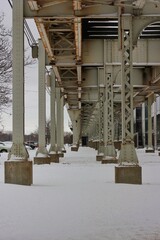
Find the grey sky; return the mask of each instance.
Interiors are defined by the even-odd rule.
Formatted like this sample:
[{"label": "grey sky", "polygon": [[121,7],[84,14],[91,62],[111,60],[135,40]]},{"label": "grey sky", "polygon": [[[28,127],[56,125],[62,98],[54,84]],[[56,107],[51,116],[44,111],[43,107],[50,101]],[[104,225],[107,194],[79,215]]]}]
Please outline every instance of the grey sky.
[{"label": "grey sky", "polygon": [[[25,133],[29,133],[33,131],[38,128],[38,67],[36,63],[34,66],[30,66],[25,69]],[[5,17],[4,21],[7,28],[11,28],[12,26],[12,10],[8,2],[8,0],[0,0],[0,7],[1,5],[0,13],[4,12],[5,16]],[[8,113],[4,113],[2,117],[2,125],[4,126],[0,126],[0,129],[4,128],[4,131],[8,131],[12,130],[12,108],[10,108],[5,111]],[[30,28],[34,34],[35,39],[37,42],[38,37],[38,33],[35,26],[33,20],[29,20],[28,23],[30,27]],[[49,119],[50,115],[50,111],[49,102],[50,96],[46,93],[47,104],[46,109],[46,118]],[[65,131],[69,131],[68,122],[68,115],[66,110],[65,108],[64,117],[65,115],[64,129]],[[31,50],[27,44],[26,45],[28,52],[31,52]]]}]

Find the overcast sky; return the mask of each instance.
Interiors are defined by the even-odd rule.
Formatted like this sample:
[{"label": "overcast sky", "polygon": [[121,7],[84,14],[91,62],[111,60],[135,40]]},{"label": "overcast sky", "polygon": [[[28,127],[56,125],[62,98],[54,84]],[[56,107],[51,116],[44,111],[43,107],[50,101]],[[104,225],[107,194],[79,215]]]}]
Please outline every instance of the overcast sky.
[{"label": "overcast sky", "polygon": [[[25,133],[27,134],[31,132],[32,132],[38,128],[38,67],[36,63],[35,65],[26,67],[25,72]],[[8,0],[0,0],[0,4],[1,8],[0,13],[4,13],[5,17],[4,21],[6,27],[11,29],[12,27],[12,10],[8,2]],[[0,131],[3,127],[4,131],[12,131],[12,107],[8,109],[7,108],[6,113],[3,114],[2,119],[2,126],[0,126]],[[34,35],[36,42],[38,39],[38,31],[37,31],[34,23],[32,19],[31,21],[28,21],[31,30]],[[50,117],[50,108],[49,101],[50,97],[47,92],[46,95],[46,118],[49,119]],[[65,114],[64,129],[65,131],[69,131],[68,122],[68,115],[65,108],[64,116]],[[29,53],[31,53],[31,50],[28,45],[27,47]]]}]

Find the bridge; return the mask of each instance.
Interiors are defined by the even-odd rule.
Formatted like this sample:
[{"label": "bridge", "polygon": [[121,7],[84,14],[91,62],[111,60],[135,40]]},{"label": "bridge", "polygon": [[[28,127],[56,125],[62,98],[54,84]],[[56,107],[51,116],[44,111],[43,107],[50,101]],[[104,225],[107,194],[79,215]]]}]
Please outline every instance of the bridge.
[{"label": "bridge", "polygon": [[[6,166],[6,173],[5,182],[10,182],[22,184],[32,184],[32,164],[28,159],[28,153],[24,145],[24,27],[24,19],[34,19],[40,35],[39,42],[32,45],[32,54],[34,58],[38,58],[39,65],[38,69],[39,75],[39,147],[35,159],[35,163],[48,163],[52,161],[58,161],[59,157],[63,155],[64,148],[63,135],[63,106],[66,105],[72,123],[73,135],[73,143],[72,150],[77,152],[81,137],[87,138],[90,146],[97,148],[97,160],[102,160],[103,163],[119,163],[115,170],[115,182],[142,184],[141,168],[139,164],[134,145],[134,109],[147,101],[148,111],[148,151],[152,149],[152,129],[151,106],[160,90],[160,1],[154,0],[114,0],[22,0],[13,0],[13,145]],[[48,153],[45,145],[45,87],[46,83],[50,90],[51,102],[51,147]],[[116,157],[115,144],[117,129],[117,123],[121,125],[121,148],[119,157]],[[30,169],[28,180],[23,182],[23,174],[26,179],[25,168]],[[10,175],[20,175],[19,171],[23,173],[19,180]],[[45,72],[46,66],[49,71]]]}]

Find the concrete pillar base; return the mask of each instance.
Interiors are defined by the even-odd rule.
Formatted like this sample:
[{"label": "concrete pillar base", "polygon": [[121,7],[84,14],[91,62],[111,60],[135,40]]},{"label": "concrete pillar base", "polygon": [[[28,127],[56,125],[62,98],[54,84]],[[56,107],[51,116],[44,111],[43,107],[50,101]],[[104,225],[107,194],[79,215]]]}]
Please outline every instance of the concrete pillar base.
[{"label": "concrete pillar base", "polygon": [[58,153],[58,156],[62,158],[64,157],[64,153],[63,152],[59,152],[61,153]]},{"label": "concrete pillar base", "polygon": [[55,154],[57,153],[53,154],[49,154],[50,158],[50,162],[60,163],[59,162],[59,154]]},{"label": "concrete pillar base", "polygon": [[78,151],[78,146],[72,146],[71,149],[71,151]]},{"label": "concrete pillar base", "polygon": [[146,148],[145,153],[154,153],[156,151],[153,149],[147,149]]},{"label": "concrete pillar base", "polygon": [[44,164],[50,164],[51,160],[50,161],[50,157],[34,157],[34,164],[39,164],[37,165]]},{"label": "concrete pillar base", "polygon": [[98,141],[94,141],[93,143],[93,147],[96,151],[97,149],[98,151],[99,143]]},{"label": "concrete pillar base", "polygon": [[117,159],[114,157],[105,157],[103,158],[101,163],[104,164],[117,164],[118,163],[118,159]]},{"label": "concrete pillar base", "polygon": [[97,141],[93,141],[92,144],[92,148],[95,148],[93,149],[98,150],[99,142]]},{"label": "concrete pillar base", "polygon": [[88,141],[88,147],[91,147],[91,143],[92,142]]},{"label": "concrete pillar base", "polygon": [[105,155],[97,155],[96,157],[96,161],[102,161],[102,160],[104,156]]},{"label": "concrete pillar base", "polygon": [[25,160],[22,160],[18,161],[5,161],[5,183],[13,184],[26,185],[31,185],[33,182],[33,178],[32,161]]},{"label": "concrete pillar base", "polygon": [[117,166],[119,167],[115,167],[115,183],[119,183],[136,184],[142,184],[142,168],[139,166]]}]

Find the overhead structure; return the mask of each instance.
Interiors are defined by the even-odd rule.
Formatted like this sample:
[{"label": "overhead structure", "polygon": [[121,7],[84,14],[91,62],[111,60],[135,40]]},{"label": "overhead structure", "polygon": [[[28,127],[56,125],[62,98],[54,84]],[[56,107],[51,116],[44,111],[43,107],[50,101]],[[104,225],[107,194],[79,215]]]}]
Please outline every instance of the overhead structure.
[{"label": "overhead structure", "polygon": [[[23,0],[23,19],[34,18],[46,55],[45,64],[52,68],[51,72],[54,73],[55,85],[59,90],[56,106],[63,106],[60,104],[61,98],[64,98],[64,103],[67,107],[72,122],[74,145],[74,150],[78,150],[79,143],[81,136],[86,136],[93,141],[97,140],[101,143],[98,150],[107,156],[109,151],[114,153],[113,145],[114,131],[117,121],[121,122],[122,127],[121,131],[122,145],[120,156],[118,160],[120,165],[127,165],[138,166],[138,161],[135,151],[133,141],[133,109],[146,101],[152,95],[160,93],[160,54],[156,54],[160,51],[160,1],[156,0],[77,0]],[[18,5],[20,0],[13,0],[13,8],[19,15]],[[140,173],[141,169],[139,168],[137,174],[139,179],[136,183],[141,183]],[[104,150],[108,148],[109,143],[112,147],[112,151]],[[60,117],[56,122],[60,125]],[[56,132],[52,124],[52,132]],[[20,146],[24,137],[21,137]],[[41,133],[43,141],[44,134]],[[124,180],[120,178],[117,182]],[[22,135],[22,128],[19,134]],[[60,138],[61,133],[57,133]],[[53,144],[56,140],[52,139]],[[60,112],[56,114],[60,116]]]},{"label": "overhead structure", "polygon": [[[85,134],[87,128],[92,120],[98,99],[98,76],[97,72],[99,67],[104,67],[104,53],[104,39],[112,42],[110,51],[112,52],[112,66],[114,66],[114,84],[113,88],[115,104],[119,105],[121,88],[119,71],[121,63],[120,52],[121,47],[120,44],[122,36],[121,35],[120,23],[122,19],[122,15],[130,14],[133,18],[133,45],[135,48],[133,52],[133,100],[134,107],[145,100],[151,92],[159,93],[160,87],[158,85],[160,79],[157,79],[158,72],[154,77],[150,70],[154,67],[160,65],[159,56],[155,56],[154,52],[159,49],[160,27],[160,2],[156,0],[138,0],[134,1],[126,0],[127,1],[118,0],[36,0],[38,1],[28,0],[25,4],[24,14],[26,18],[34,18],[45,48],[48,56],[48,64],[52,66],[55,73],[57,82],[64,97],[69,110],[81,110],[81,133]],[[143,77],[149,73],[151,77]]]}]

